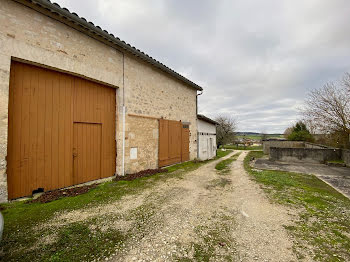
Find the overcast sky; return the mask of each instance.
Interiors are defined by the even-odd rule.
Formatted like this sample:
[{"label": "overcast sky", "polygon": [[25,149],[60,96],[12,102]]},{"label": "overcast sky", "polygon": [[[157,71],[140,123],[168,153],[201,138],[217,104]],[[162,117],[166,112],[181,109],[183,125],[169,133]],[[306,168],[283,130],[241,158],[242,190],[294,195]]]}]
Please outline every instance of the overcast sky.
[{"label": "overcast sky", "polygon": [[299,117],[297,111],[309,90],[322,86],[325,82],[338,79],[346,72],[350,72],[350,0],[344,0],[226,0],[181,0],[56,0],[56,2],[90,21],[155,58],[204,88],[204,93],[199,99],[199,112],[211,117],[221,114],[232,115],[238,120],[238,130],[277,133],[282,132]]}]

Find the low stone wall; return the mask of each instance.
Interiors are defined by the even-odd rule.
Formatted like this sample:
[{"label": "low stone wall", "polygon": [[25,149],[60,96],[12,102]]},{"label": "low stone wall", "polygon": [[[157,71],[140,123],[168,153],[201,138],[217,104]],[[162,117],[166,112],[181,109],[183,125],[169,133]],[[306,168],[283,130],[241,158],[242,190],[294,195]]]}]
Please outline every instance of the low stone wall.
[{"label": "low stone wall", "polygon": [[327,161],[333,161],[342,159],[342,149],[330,149],[308,148],[284,148],[270,147],[270,160],[276,161],[295,162],[321,163],[325,163]]},{"label": "low stone wall", "polygon": [[342,159],[347,166],[350,167],[350,150],[344,150],[346,149],[342,150]]},{"label": "low stone wall", "polygon": [[280,148],[304,148],[305,146],[305,142],[301,141],[295,141],[277,140],[266,140],[262,142],[263,144],[263,150],[264,154],[270,154],[270,149],[271,147]]},{"label": "low stone wall", "polygon": [[305,148],[309,148],[322,149],[334,149],[332,148],[327,146],[316,144],[305,142]]}]

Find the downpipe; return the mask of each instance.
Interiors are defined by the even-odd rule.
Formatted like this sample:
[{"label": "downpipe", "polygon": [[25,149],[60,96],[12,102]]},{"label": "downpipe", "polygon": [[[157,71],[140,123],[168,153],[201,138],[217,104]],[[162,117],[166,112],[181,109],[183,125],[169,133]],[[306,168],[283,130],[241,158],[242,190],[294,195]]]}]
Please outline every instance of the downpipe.
[{"label": "downpipe", "polygon": [[123,124],[122,122],[122,137],[123,135],[122,144],[122,176],[125,176],[125,110],[126,112],[125,107],[125,105],[123,105],[122,120]]}]

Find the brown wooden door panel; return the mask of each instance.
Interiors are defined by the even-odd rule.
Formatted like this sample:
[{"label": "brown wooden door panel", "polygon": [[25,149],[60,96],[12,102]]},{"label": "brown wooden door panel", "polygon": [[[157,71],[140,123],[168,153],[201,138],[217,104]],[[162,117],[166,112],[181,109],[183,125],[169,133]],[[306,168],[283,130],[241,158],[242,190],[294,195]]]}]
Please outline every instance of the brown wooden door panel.
[{"label": "brown wooden door panel", "polygon": [[168,162],[168,157],[169,145],[168,141],[169,139],[168,130],[169,126],[168,125],[168,121],[163,119],[160,119],[159,122],[159,166],[166,166]]},{"label": "brown wooden door panel", "polygon": [[116,104],[115,89],[110,88],[78,77],[13,61],[11,64],[9,104],[9,121],[7,166],[9,199],[30,195],[32,191],[42,187],[46,191],[69,186],[75,184],[73,173],[73,122],[98,123],[99,131],[93,128],[85,130],[82,148],[87,151],[93,148],[95,153],[95,146],[87,139],[96,136],[100,131],[100,151],[101,165],[100,170],[92,167],[93,173],[88,173],[84,178],[88,181],[96,178],[113,176],[115,172],[115,154],[116,150],[115,137],[115,124]]},{"label": "brown wooden door panel", "polygon": [[190,135],[189,128],[182,128],[182,149],[181,160],[182,162],[189,161],[189,139]]},{"label": "brown wooden door panel", "polygon": [[159,122],[159,157],[158,166],[161,167],[189,160],[189,129],[184,129],[180,121],[176,121],[160,119]]},{"label": "brown wooden door panel", "polygon": [[80,123],[74,123],[74,142],[73,151],[74,179],[74,184],[78,184],[102,178],[101,177],[101,153],[102,131],[102,124]]}]

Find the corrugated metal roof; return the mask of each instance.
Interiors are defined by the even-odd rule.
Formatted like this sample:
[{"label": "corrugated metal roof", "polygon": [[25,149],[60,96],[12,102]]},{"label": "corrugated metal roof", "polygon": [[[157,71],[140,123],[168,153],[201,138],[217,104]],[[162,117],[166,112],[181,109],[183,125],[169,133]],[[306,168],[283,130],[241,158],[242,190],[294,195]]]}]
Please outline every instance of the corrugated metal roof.
[{"label": "corrugated metal roof", "polygon": [[115,45],[124,50],[149,63],[163,71],[171,75],[177,79],[185,83],[191,87],[197,90],[203,90],[203,88],[181,75],[152,57],[146,54],[135,47],[116,37],[112,34],[98,26],[93,24],[92,22],[88,22],[85,18],[79,16],[75,13],[70,12],[67,8],[63,8],[59,5],[48,0],[13,0],[20,3],[21,3],[34,9],[42,13],[60,21],[88,35],[111,45]]},{"label": "corrugated metal roof", "polygon": [[199,114],[197,116],[198,120],[199,119],[210,123],[215,125],[219,125],[219,123],[203,115]]}]

